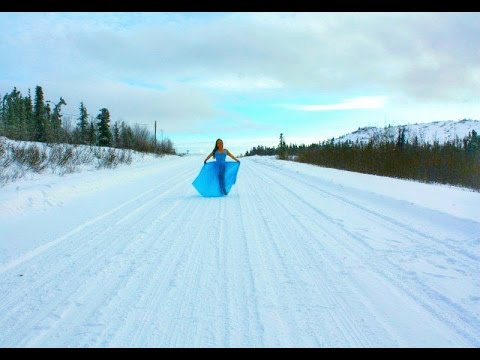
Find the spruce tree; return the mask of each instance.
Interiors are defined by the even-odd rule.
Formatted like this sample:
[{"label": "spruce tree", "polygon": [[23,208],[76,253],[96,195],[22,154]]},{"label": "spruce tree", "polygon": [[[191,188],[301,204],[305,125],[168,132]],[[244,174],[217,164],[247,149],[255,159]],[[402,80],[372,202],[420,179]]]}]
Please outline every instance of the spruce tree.
[{"label": "spruce tree", "polygon": [[45,116],[43,130],[43,136],[44,140],[42,141],[49,143],[53,142],[54,139],[52,121],[52,113],[50,105],[48,101],[46,102],[45,111]]},{"label": "spruce tree", "polygon": [[118,148],[120,144],[120,132],[118,124],[118,122],[115,122],[113,128],[113,146]]},{"label": "spruce tree", "polygon": [[15,113],[17,132],[17,139],[22,140],[27,140],[28,123],[27,120],[27,109],[25,99],[22,94],[18,91],[18,95],[15,100]]},{"label": "spruce tree", "polygon": [[37,86],[35,91],[34,108],[34,134],[33,139],[36,141],[45,141],[45,132],[46,112],[46,108],[44,102],[44,97],[43,90],[41,86]]},{"label": "spruce tree", "polygon": [[480,151],[480,138],[475,130],[472,130],[469,134],[464,141],[465,145],[465,149],[468,155],[472,156],[476,154],[479,149]]},{"label": "spruce tree", "polygon": [[87,130],[87,143],[90,145],[96,145],[97,141],[96,131],[94,122],[92,121],[91,120],[89,128]]},{"label": "spruce tree", "polygon": [[81,144],[85,144],[90,141],[87,140],[88,120],[88,113],[86,108],[83,102],[81,102],[80,107],[80,115],[78,119],[77,127],[79,131],[80,135],[80,142]]},{"label": "spruce tree", "polygon": [[29,119],[31,116],[31,97],[24,98],[20,92],[14,87],[13,91],[2,98],[2,102],[0,108],[0,116],[1,134],[2,134],[12,139],[19,140],[29,140]]},{"label": "spruce tree", "polygon": [[25,106],[25,113],[26,119],[25,117],[26,125],[26,136],[25,140],[32,140],[34,139],[33,135],[34,135],[35,126],[34,117],[33,104],[30,89],[28,89],[28,95],[24,100]]},{"label": "spruce tree", "polygon": [[98,123],[97,122],[99,135],[98,138],[98,145],[101,146],[111,146],[112,144],[112,135],[110,129],[110,115],[108,109],[104,108],[100,109],[100,113],[97,117]]},{"label": "spruce tree", "polygon": [[14,87],[13,91],[5,96],[4,123],[5,121],[6,133],[7,137],[13,139],[17,139],[17,129],[16,108],[16,99],[18,96],[18,91]]},{"label": "spruce tree", "polygon": [[403,149],[406,143],[406,138],[405,133],[406,131],[404,127],[402,127],[398,129],[398,135],[396,144],[397,148]]},{"label": "spruce tree", "polygon": [[130,126],[124,122],[122,121],[120,129],[120,137],[121,147],[124,148],[129,149],[133,149],[134,145],[134,141],[133,132]]},{"label": "spruce tree", "polygon": [[282,132],[280,135],[280,139],[277,151],[279,160],[280,159],[284,159],[283,160],[287,158],[287,149],[283,134]]},{"label": "spruce tree", "polygon": [[61,106],[66,104],[65,100],[61,97],[60,96],[60,101],[55,105],[51,118],[51,123],[52,127],[53,137],[58,142],[61,138],[62,124],[61,120],[62,116],[61,111]]}]

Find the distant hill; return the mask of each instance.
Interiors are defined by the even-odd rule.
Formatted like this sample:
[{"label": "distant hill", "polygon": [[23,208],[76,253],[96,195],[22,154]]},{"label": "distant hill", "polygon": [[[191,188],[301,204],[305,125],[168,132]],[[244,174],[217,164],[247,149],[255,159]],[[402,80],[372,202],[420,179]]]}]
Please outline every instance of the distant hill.
[{"label": "distant hill", "polygon": [[335,143],[342,143],[347,141],[358,142],[368,142],[371,138],[382,139],[393,141],[397,138],[399,132],[399,128],[406,128],[406,138],[410,143],[417,136],[419,143],[433,143],[435,140],[442,144],[448,141],[453,141],[457,137],[462,140],[466,135],[473,130],[480,134],[480,121],[476,120],[465,119],[457,121],[450,120],[448,121],[439,121],[428,123],[415,124],[392,126],[384,128],[372,127],[364,127],[335,139]]}]

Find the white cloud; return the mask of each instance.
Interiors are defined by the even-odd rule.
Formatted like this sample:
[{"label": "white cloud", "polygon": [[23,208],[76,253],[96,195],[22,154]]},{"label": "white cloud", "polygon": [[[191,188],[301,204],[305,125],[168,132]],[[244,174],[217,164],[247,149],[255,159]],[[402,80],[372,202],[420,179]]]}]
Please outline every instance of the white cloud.
[{"label": "white cloud", "polygon": [[359,97],[348,99],[338,103],[328,104],[321,104],[299,105],[281,105],[282,107],[293,110],[306,111],[323,111],[346,110],[373,109],[382,108],[387,100],[387,96],[366,96],[364,97]]},{"label": "white cloud", "polygon": [[199,86],[218,90],[235,91],[248,91],[252,90],[273,89],[277,89],[281,88],[285,85],[279,81],[265,77],[254,77],[232,76],[228,76],[224,78],[213,79],[204,81],[197,83]]},{"label": "white cloud", "polygon": [[299,91],[322,91],[351,92],[369,86],[397,95],[445,101],[453,99],[472,99],[478,92],[478,79],[470,75],[480,70],[480,13],[228,13],[215,16],[179,14],[96,13],[92,14],[6,14],[1,16],[0,35],[5,41],[0,41],[0,67],[11,73],[17,69],[23,74],[33,76],[44,73],[64,78],[90,76],[91,72],[107,74],[113,79],[125,76],[147,81],[152,77],[169,81],[190,78],[210,89],[221,91],[272,89]]},{"label": "white cloud", "polygon": [[[224,111],[214,108],[212,99],[207,95],[190,86],[174,84],[167,84],[166,90],[157,90],[111,80],[104,79],[98,80],[87,79],[83,81],[76,81],[74,85],[62,82],[48,82],[40,84],[43,88],[46,99],[56,100],[61,96],[66,100],[67,104],[63,109],[65,114],[72,114],[74,118],[78,116],[80,102],[83,101],[89,113],[94,117],[98,115],[100,109],[106,107],[110,112],[112,121],[122,120],[132,124],[136,123],[151,124],[156,120],[158,126],[164,129],[168,133],[180,131],[198,131],[211,124],[215,118],[224,115]],[[27,92],[21,87],[22,93]],[[33,94],[34,87],[30,86]]]}]

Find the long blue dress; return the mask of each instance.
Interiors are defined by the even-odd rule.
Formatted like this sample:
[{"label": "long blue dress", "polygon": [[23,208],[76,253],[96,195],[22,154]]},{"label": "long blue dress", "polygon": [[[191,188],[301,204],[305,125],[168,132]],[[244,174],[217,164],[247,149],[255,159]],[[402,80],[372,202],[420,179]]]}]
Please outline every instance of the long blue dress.
[{"label": "long blue dress", "polygon": [[201,195],[205,197],[218,197],[227,195],[230,191],[234,183],[235,184],[240,162],[234,162],[226,161],[227,150],[225,148],[222,154],[216,150],[215,155],[215,162],[207,162],[202,168],[199,174],[192,184]]}]

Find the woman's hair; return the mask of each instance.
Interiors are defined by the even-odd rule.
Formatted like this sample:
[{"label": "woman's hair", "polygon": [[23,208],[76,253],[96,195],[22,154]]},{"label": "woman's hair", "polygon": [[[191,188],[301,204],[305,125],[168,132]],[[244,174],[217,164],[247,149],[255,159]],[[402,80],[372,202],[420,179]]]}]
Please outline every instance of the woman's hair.
[{"label": "woman's hair", "polygon": [[217,144],[218,141],[222,141],[223,143],[223,140],[219,138],[219,140],[218,138],[215,142],[215,146],[212,153],[213,153],[213,158],[215,158],[215,153],[217,150],[218,149]]}]

